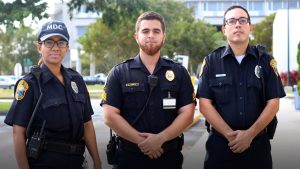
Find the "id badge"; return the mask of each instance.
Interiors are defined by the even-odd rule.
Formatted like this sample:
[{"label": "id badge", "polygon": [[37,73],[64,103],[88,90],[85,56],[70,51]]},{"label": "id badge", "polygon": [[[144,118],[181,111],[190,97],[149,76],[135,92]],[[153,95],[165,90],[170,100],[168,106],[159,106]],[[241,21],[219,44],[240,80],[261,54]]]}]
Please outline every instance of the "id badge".
[{"label": "id badge", "polygon": [[174,98],[164,98],[163,101],[163,109],[175,109],[176,107],[176,99]]}]

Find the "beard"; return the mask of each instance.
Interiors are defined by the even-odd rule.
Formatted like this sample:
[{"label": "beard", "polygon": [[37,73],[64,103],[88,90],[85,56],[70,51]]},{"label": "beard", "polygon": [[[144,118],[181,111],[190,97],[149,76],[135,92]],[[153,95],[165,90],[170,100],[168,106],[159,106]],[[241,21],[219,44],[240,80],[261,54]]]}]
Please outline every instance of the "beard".
[{"label": "beard", "polygon": [[138,42],[138,44],[140,48],[141,50],[142,48],[142,51],[151,56],[152,56],[159,52],[163,45],[164,44],[163,41],[161,43],[157,45],[152,43],[148,43],[142,44]]}]

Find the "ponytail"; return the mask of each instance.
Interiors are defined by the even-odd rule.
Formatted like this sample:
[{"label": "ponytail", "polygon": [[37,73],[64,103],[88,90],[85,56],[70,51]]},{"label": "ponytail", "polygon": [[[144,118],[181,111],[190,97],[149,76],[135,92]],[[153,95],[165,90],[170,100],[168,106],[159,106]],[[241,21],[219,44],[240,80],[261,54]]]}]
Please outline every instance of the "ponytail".
[{"label": "ponytail", "polygon": [[37,64],[38,64],[39,67],[42,63],[43,65],[43,60],[44,59],[40,58]]}]

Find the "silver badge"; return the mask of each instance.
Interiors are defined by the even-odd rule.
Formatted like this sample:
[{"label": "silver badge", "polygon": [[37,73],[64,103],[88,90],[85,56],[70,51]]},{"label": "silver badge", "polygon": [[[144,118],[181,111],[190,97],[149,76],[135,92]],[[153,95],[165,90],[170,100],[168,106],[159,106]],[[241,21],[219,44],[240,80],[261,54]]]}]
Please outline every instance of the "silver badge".
[{"label": "silver badge", "polygon": [[77,95],[78,93],[78,89],[77,84],[73,81],[71,81],[71,86],[73,90]]},{"label": "silver badge", "polygon": [[255,74],[257,78],[261,78],[261,74],[260,76],[261,72],[261,66],[256,65],[255,69],[254,70]]}]

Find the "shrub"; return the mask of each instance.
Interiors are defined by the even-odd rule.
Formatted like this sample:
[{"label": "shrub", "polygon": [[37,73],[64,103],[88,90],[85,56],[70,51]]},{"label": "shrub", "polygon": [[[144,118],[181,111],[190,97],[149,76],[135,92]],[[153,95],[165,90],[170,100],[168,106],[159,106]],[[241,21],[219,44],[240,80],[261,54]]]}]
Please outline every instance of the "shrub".
[{"label": "shrub", "polygon": [[[289,83],[290,81],[289,85],[292,86],[298,84],[296,83],[300,81],[300,75],[297,70],[292,70],[291,72],[290,70],[289,77]],[[287,84],[287,72],[283,72],[281,74],[280,73],[281,79],[283,86],[286,86]]]}]

